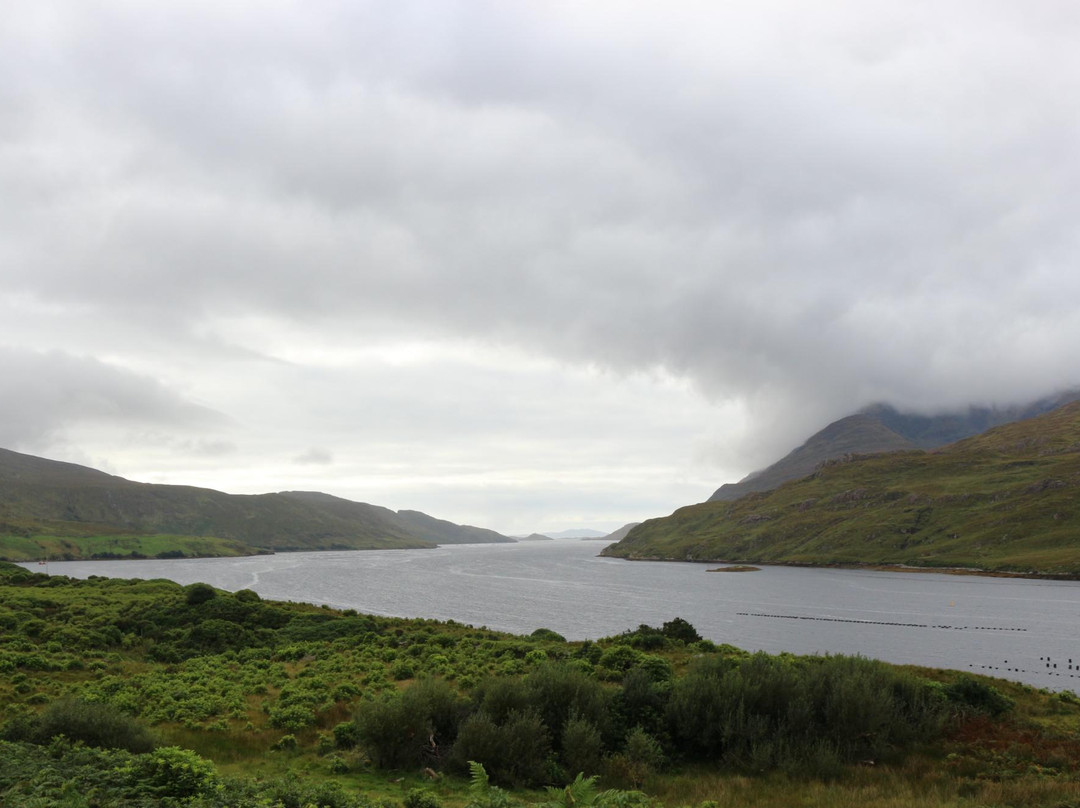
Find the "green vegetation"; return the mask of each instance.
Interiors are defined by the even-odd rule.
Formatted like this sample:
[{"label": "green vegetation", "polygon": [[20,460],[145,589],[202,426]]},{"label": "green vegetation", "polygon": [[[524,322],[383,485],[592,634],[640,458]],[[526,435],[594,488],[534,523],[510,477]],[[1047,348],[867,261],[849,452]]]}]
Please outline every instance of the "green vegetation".
[{"label": "green vegetation", "polygon": [[668,518],[645,521],[620,542],[604,550],[604,554],[626,558],[829,565],[904,565],[933,568],[958,568],[1074,577],[1080,575],[1080,549],[1074,540],[1080,525],[1077,496],[1080,485],[1080,404],[1073,403],[1040,417],[1003,426],[932,452],[915,451],[852,457],[826,462],[814,474],[766,493],[749,494],[733,502],[709,502],[680,509]]},{"label": "green vegetation", "polygon": [[752,654],[701,639],[692,625],[678,618],[594,642],[570,643],[548,629],[519,637],[450,622],[394,619],[263,600],[253,592],[225,593],[200,583],[50,577],[0,563],[0,804],[83,808],[118,805],[370,808],[505,808],[525,804],[611,808],[668,805],[1063,805],[1080,798],[1080,699],[1004,682],[938,671],[904,669],[860,658]]},{"label": "green vegetation", "polygon": [[173,535],[110,535],[64,536],[35,534],[27,536],[0,536],[3,560],[18,562],[106,559],[221,557],[252,555],[259,554],[260,550],[237,541],[216,538]]}]

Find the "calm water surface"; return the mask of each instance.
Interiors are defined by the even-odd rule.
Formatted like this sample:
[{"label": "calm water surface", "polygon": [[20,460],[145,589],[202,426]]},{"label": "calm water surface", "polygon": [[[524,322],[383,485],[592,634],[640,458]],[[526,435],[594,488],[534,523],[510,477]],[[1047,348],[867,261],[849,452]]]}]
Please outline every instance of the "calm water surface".
[{"label": "calm water surface", "polygon": [[449,546],[426,550],[295,553],[234,559],[54,562],[48,566],[51,574],[170,579],[184,584],[202,581],[226,590],[253,589],[265,598],[309,602],[385,615],[445,619],[523,634],[545,626],[571,639],[596,639],[644,624],[658,625],[678,615],[690,621],[704,637],[751,650],[857,654],[893,662],[963,669],[1024,681],[1044,688],[1080,689],[1080,583],[865,571],[765,567],[757,573],[710,573],[706,564],[630,562],[596,557],[603,543],[565,540],[514,544]]}]

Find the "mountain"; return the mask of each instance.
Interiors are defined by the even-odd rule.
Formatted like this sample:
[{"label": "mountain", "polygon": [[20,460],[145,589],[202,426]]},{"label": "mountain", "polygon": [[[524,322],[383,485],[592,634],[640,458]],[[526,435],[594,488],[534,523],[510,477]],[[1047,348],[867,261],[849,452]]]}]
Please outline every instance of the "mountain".
[{"label": "mountain", "polygon": [[890,564],[926,567],[953,567],[1080,576],[1080,402],[1072,402],[1046,414],[992,428],[986,432],[931,451],[918,449],[871,455],[851,455],[825,462],[809,475],[767,492],[748,494],[733,502],[712,501],[683,508],[668,517],[646,521],[601,554],[627,558],[801,564]]},{"label": "mountain", "polygon": [[54,461],[0,449],[0,557],[39,557],[43,551],[59,557],[146,555],[146,547],[153,547],[156,555],[233,554],[249,552],[342,549],[417,548],[462,541],[510,541],[492,531],[458,526],[414,511],[395,512],[389,509],[314,492],[285,492],[256,495],[231,495],[205,488],[139,483],[74,464]]},{"label": "mountain", "polygon": [[580,529],[568,529],[560,531],[550,532],[542,534],[548,537],[554,539],[582,538],[584,539],[601,538],[606,535],[601,531],[590,529],[578,528]]},{"label": "mountain", "polygon": [[600,540],[611,542],[617,542],[624,538],[635,527],[641,523],[639,522],[633,522],[625,525],[607,535],[600,538]]},{"label": "mountain", "polygon": [[762,470],[752,473],[737,483],[724,484],[709,497],[709,501],[733,501],[749,493],[769,491],[785,482],[809,475],[820,463],[850,454],[866,454],[919,448],[928,449],[939,447],[980,433],[992,427],[1029,418],[1052,411],[1066,403],[1080,399],[1080,391],[1074,390],[1043,398],[1025,405],[1005,408],[969,407],[966,411],[929,415],[902,413],[887,404],[876,404],[828,425],[782,459]]},{"label": "mountain", "polygon": [[409,510],[399,510],[397,514],[399,521],[406,525],[414,535],[436,544],[491,543],[513,543],[514,539],[488,529],[459,525],[445,520],[437,519],[421,512]]}]

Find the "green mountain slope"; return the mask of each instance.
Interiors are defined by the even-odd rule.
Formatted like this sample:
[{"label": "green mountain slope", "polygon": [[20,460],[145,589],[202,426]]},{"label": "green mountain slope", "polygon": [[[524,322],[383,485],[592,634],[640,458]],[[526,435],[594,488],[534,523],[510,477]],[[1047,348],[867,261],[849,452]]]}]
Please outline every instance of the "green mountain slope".
[{"label": "green mountain slope", "polygon": [[788,481],[803,477],[827,460],[854,453],[865,454],[912,449],[933,449],[981,433],[993,427],[1038,416],[1080,398],[1080,393],[1074,390],[1040,399],[1026,405],[1002,408],[970,407],[964,411],[927,415],[903,413],[888,405],[880,404],[869,406],[858,413],[829,424],[779,461],[734,483],[724,484],[710,496],[709,501],[733,501],[749,493],[769,491]]},{"label": "green mountain slope", "polygon": [[1070,403],[1046,415],[1005,425],[937,450],[916,450],[829,460],[810,475],[769,492],[749,494],[733,502],[709,502],[682,508],[667,518],[649,520],[631,531],[625,539],[605,549],[602,554],[627,558],[823,564],[901,564],[929,567],[966,567],[990,570],[1080,575],[1080,510],[1076,507],[1080,486],[1080,403]]},{"label": "green mountain slope", "polygon": [[422,513],[403,517],[389,509],[313,492],[287,492],[256,495],[233,495],[196,487],[137,483],[81,466],[0,450],[0,557],[22,559],[50,555],[62,557],[145,555],[147,546],[156,549],[152,554],[225,555],[263,551],[404,548],[421,548],[449,542],[509,540],[493,532],[465,528],[427,517],[431,524],[420,526]]}]

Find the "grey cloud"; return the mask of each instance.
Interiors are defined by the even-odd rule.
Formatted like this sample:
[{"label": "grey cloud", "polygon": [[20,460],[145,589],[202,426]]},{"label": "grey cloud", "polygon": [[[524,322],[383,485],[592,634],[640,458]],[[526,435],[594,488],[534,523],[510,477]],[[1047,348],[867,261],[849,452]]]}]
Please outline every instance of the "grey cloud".
[{"label": "grey cloud", "polygon": [[58,352],[44,353],[0,347],[0,390],[3,396],[0,412],[0,446],[13,449],[36,450],[54,440],[63,429],[74,424],[159,425],[185,429],[214,427],[223,423],[223,417],[213,411],[190,403],[155,380],[95,359],[74,356]]},{"label": "grey cloud", "polygon": [[312,447],[294,458],[293,462],[302,465],[328,465],[333,463],[334,458],[332,453],[324,448]]},{"label": "grey cloud", "polygon": [[659,11],[653,4],[405,3],[255,6],[237,12],[165,2],[149,13],[122,3],[95,12],[62,3],[54,20],[18,19],[0,50],[7,53],[0,94],[17,106],[19,123],[4,121],[0,181],[21,191],[0,217],[6,285],[43,299],[67,299],[153,326],[196,330],[224,317],[260,314],[316,329],[330,325],[357,340],[416,334],[511,343],[537,353],[626,373],[659,367],[691,379],[711,397],[746,400],[763,432],[784,444],[819,421],[879,398],[921,408],[1021,399],[1072,383],[1080,322],[1070,301],[1077,300],[1078,120],[1068,100],[1080,90],[1076,13],[1066,4],[1044,4],[1036,13],[1001,3],[948,2],[893,7],[767,2]]}]

